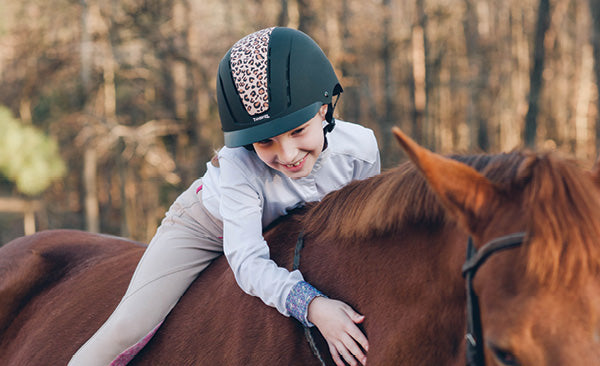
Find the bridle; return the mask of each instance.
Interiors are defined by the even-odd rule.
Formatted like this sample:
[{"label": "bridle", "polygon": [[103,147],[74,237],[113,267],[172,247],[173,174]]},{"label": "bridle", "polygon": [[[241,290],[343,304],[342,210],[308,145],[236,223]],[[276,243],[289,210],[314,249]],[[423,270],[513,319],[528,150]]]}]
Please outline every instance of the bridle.
[{"label": "bridle", "polygon": [[478,299],[472,285],[472,280],[480,266],[493,254],[500,251],[517,247],[521,245],[524,241],[526,233],[522,232],[518,232],[496,238],[488,242],[478,250],[474,246],[470,236],[468,240],[466,260],[462,268],[462,273],[466,281],[467,305],[467,329],[465,337],[466,339],[466,362],[467,366],[485,366],[485,361],[482,340],[483,339],[481,322]]},{"label": "bridle", "polygon": [[[478,299],[472,285],[472,280],[480,266],[493,254],[500,251],[517,247],[521,245],[524,241],[526,233],[522,232],[518,232],[493,239],[477,250],[473,244],[471,237],[468,239],[466,260],[462,268],[462,273],[466,281],[467,303],[467,331],[465,336],[466,340],[466,366],[485,366],[485,361],[482,340],[482,328],[480,316]],[[300,231],[297,241],[294,254],[292,270],[299,269],[300,255],[304,245],[304,233]],[[305,336],[315,357],[319,360],[322,366],[324,366],[325,362],[318,349],[312,336],[310,328],[304,326]]]},{"label": "bridle", "polygon": [[[315,341],[312,334],[311,329],[307,326],[303,325],[305,337],[310,347],[313,354],[320,362],[321,366],[327,366],[322,356],[319,351]],[[299,233],[296,244],[293,261],[292,270],[296,270],[299,269],[300,261],[300,257],[301,251],[304,246],[304,233],[303,231]]]}]

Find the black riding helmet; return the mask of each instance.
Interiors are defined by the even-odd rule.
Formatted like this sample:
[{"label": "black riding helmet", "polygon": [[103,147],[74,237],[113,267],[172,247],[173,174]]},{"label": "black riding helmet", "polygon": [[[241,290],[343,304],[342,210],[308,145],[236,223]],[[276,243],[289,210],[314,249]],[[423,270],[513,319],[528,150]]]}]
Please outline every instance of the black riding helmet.
[{"label": "black riding helmet", "polygon": [[255,32],[239,40],[227,53],[219,64],[217,83],[217,93],[219,112],[226,146],[231,147],[247,146],[253,143],[273,137],[298,127],[314,117],[323,104],[329,105],[325,130],[329,131],[334,127],[332,98],[342,92],[342,88],[329,61],[321,49],[309,36],[298,30],[281,27],[274,27]]}]

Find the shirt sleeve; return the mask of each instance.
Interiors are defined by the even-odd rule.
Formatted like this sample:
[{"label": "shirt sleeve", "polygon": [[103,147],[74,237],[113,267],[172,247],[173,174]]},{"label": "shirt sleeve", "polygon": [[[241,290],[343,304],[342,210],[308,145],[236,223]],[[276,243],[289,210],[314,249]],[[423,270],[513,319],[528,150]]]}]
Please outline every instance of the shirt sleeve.
[{"label": "shirt sleeve", "polygon": [[368,155],[368,159],[356,159],[355,162],[354,175],[354,179],[361,180],[380,174],[381,170],[380,156],[377,142],[375,137],[372,131],[368,130],[369,131],[368,138],[365,139],[365,143],[362,148],[365,150],[367,155]]},{"label": "shirt sleeve", "polygon": [[286,307],[292,316],[299,320],[304,326],[311,327],[315,325],[308,321],[308,306],[313,299],[318,296],[327,297],[311,285],[304,281],[301,281],[292,287],[286,301]]},{"label": "shirt sleeve", "polygon": [[[223,245],[224,253],[233,272],[236,280],[241,289],[248,294],[259,297],[266,304],[275,308],[285,316],[291,315],[286,306],[287,296],[294,286],[304,280],[301,273],[297,270],[291,272],[284,268],[278,266],[270,257],[269,248],[262,235],[262,211],[263,199],[261,194],[252,184],[250,174],[244,174],[244,168],[227,159],[220,158],[220,165],[221,171],[220,178],[221,196],[220,211],[223,221]],[[300,318],[305,319],[307,314],[301,314]]]}]

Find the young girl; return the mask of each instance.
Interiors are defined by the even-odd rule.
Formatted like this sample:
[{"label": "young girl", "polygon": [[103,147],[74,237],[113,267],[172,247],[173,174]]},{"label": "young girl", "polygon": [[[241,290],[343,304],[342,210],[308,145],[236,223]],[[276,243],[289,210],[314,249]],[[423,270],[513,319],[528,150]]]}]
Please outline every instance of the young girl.
[{"label": "young girl", "polygon": [[276,26],[245,36],[231,48],[219,64],[217,87],[218,105],[226,146],[219,151],[217,160],[207,163],[207,172],[174,202],[139,263],[125,295],[116,309],[106,322],[74,355],[68,365],[125,365],[145,345],[191,283],[214,259],[224,253],[240,287],[249,294],[257,296],[286,316],[293,316],[305,325],[318,327],[328,343],[335,364],[343,365],[342,359],[352,365],[366,364],[367,339],[357,326],[365,318],[343,302],[327,298],[304,280],[301,273],[278,267],[269,257],[269,249],[262,235],[262,229],[277,218],[306,202],[314,201],[356,179],[363,179],[380,173],[379,153],[373,131],[354,124],[334,120],[332,99],[341,93],[342,89],[330,63],[316,43],[301,31]]}]

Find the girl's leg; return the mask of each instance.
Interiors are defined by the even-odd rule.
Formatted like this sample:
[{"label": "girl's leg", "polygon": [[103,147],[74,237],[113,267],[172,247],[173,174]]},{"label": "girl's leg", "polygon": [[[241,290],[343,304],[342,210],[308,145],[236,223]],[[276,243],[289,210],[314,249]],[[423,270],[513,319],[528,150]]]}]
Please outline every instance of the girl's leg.
[{"label": "girl's leg", "polygon": [[218,221],[208,214],[201,203],[200,194],[195,191],[201,184],[197,181],[177,199],[170,209],[139,263],[125,295],[113,313],[106,322],[77,352],[68,365],[95,366],[106,366],[115,360],[115,364],[126,364],[137,352],[134,346],[158,327],[197,275],[209,265],[212,260],[222,254],[222,243],[219,237],[222,231]]}]

